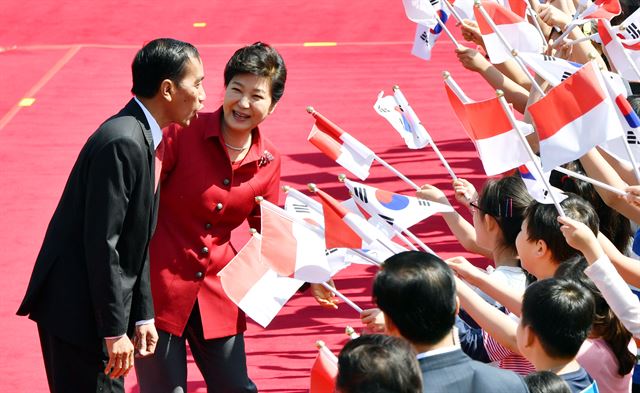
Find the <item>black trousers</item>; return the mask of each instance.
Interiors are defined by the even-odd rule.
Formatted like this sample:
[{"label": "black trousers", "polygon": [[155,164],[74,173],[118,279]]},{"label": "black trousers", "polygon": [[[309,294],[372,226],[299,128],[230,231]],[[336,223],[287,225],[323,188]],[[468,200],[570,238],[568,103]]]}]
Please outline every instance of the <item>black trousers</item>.
[{"label": "black trousers", "polygon": [[97,342],[95,349],[89,349],[66,342],[48,332],[46,328],[38,324],[38,329],[49,388],[51,393],[124,393],[124,378],[111,379],[103,373],[108,361],[108,355],[104,347]]},{"label": "black trousers", "polygon": [[[196,302],[182,337],[158,330],[159,339],[154,356],[146,359],[136,359],[135,366],[141,393],[187,393],[187,361],[186,342],[188,342],[196,364],[203,376],[206,384],[208,393],[257,393],[257,388],[248,376],[247,370],[243,334],[207,340],[204,339],[201,319],[198,305]],[[195,390],[193,386],[189,391]]]}]

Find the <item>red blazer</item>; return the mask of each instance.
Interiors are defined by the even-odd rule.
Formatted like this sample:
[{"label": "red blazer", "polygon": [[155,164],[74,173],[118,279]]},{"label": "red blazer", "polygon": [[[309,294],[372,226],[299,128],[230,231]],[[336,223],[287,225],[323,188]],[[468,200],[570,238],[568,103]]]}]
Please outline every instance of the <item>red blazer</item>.
[{"label": "red blazer", "polygon": [[157,228],[150,247],[151,263],[151,283],[155,312],[155,323],[158,328],[174,335],[182,335],[193,307],[197,298],[202,318],[204,337],[208,339],[234,335],[246,329],[245,314],[227,297],[222,288],[217,274],[237,253],[230,243],[230,232],[248,218],[251,227],[260,229],[259,207],[253,199],[259,195],[274,203],[278,202],[281,159],[274,146],[261,136],[257,128],[253,130],[252,146],[244,160],[234,170],[220,133],[222,108],[213,113],[200,114],[186,129],[171,125],[165,134],[165,150]]}]

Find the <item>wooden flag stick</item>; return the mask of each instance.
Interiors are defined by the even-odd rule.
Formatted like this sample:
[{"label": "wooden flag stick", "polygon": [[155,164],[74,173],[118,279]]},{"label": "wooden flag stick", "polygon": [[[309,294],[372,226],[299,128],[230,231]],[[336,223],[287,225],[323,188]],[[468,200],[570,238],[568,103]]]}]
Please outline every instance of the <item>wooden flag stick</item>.
[{"label": "wooden flag stick", "polygon": [[552,192],[551,187],[548,181],[545,177],[539,163],[536,161],[536,157],[526,139],[523,133],[520,129],[514,116],[504,96],[504,93],[500,90],[496,91],[500,103],[512,126],[516,131],[523,145],[535,167],[538,174],[545,187],[549,192],[549,194],[560,216],[566,216],[561,206],[554,193]]}]

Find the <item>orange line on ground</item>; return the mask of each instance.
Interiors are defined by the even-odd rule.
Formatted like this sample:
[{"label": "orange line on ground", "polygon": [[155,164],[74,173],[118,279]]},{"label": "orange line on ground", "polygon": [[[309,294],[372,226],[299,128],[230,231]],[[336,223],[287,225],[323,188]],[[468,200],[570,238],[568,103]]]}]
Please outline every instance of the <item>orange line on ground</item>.
[{"label": "orange line on ground", "polygon": [[[40,80],[25,93],[22,97],[33,98],[42,88],[46,83],[50,81],[57,72],[72,59],[82,46],[78,45],[74,45],[67,51],[63,57],[46,72]],[[0,132],[13,118],[22,108],[18,102],[14,106],[14,107],[5,114],[0,120]]]}]

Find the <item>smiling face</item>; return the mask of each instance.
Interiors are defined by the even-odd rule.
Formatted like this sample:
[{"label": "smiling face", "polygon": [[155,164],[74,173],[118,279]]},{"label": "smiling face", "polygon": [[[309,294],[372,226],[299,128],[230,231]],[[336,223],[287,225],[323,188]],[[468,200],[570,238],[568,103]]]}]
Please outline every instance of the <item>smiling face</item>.
[{"label": "smiling face", "polygon": [[263,121],[273,110],[276,105],[272,103],[271,92],[271,83],[269,78],[257,76],[252,74],[238,74],[233,77],[226,88],[223,105],[224,118],[223,127],[227,132],[245,134],[249,133]]},{"label": "smiling face", "polygon": [[203,87],[204,71],[202,62],[199,58],[191,57],[185,67],[183,77],[179,83],[173,83],[171,106],[171,121],[186,127],[190,122],[204,106],[202,103],[206,98],[206,94]]}]

